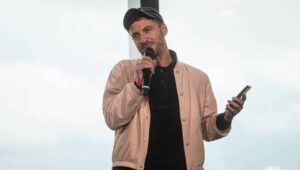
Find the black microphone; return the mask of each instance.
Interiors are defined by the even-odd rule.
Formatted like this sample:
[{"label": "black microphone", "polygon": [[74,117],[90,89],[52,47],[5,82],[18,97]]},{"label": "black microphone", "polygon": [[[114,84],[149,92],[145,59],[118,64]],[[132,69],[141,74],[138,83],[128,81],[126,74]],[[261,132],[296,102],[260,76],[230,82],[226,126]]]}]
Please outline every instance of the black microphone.
[{"label": "black microphone", "polygon": [[[151,73],[150,69],[146,68],[147,69],[143,69],[143,80],[142,89],[142,93],[144,96],[148,96],[150,89],[150,79]],[[146,48],[145,52],[145,56],[152,57],[150,58],[155,59],[156,56],[154,51],[153,48]]]}]

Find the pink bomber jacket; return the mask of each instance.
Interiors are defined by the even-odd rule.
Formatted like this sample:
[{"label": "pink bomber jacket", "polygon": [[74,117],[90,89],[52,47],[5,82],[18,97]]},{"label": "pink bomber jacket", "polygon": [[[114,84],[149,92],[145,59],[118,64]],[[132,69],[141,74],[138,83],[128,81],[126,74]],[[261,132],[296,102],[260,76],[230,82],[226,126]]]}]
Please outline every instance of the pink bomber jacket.
[{"label": "pink bomber jacket", "polygon": [[[139,170],[143,170],[148,146],[149,129],[151,116],[150,111],[149,104],[145,98],[141,95],[141,91],[135,86],[134,82],[136,78],[135,72],[137,59],[130,59],[128,60],[123,60],[114,66],[108,78],[103,97],[103,112],[106,123],[108,127],[115,131],[115,136],[112,160],[114,166],[124,166]],[[174,73],[178,95],[184,146],[186,161],[188,170],[203,170],[204,158],[204,145],[203,140],[210,141],[218,139],[225,136],[229,133],[230,128],[224,131],[219,130],[216,125],[217,107],[216,102],[208,76],[202,71],[182,62],[178,61],[174,69]]]}]

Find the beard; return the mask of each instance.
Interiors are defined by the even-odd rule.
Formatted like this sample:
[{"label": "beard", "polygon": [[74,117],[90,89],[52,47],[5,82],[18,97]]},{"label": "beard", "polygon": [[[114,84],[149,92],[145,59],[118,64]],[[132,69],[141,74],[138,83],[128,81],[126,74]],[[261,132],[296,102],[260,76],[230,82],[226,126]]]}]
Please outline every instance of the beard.
[{"label": "beard", "polygon": [[161,30],[160,33],[159,38],[157,42],[157,46],[155,50],[154,48],[154,50],[157,56],[160,56],[162,52],[166,46],[165,47],[166,42],[165,44],[165,39],[163,34]]},{"label": "beard", "polygon": [[[157,37],[159,37],[157,41],[154,40],[153,43],[152,47],[156,55],[156,56],[160,56],[160,55],[162,52],[164,48],[166,43],[165,42],[164,33],[163,35],[162,30],[160,30],[159,36]],[[147,47],[144,47],[144,45],[141,45],[138,49],[142,56],[143,54],[144,56],[145,51]]]}]

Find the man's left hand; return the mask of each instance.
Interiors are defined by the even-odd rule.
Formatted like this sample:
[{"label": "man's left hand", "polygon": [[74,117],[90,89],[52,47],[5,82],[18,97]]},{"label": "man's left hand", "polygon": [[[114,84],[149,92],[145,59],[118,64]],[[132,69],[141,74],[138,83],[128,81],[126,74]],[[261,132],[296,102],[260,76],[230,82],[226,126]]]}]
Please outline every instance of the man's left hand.
[{"label": "man's left hand", "polygon": [[232,97],[232,100],[228,100],[228,104],[226,105],[226,109],[224,113],[224,119],[227,121],[231,121],[234,117],[235,116],[243,109],[243,106],[246,99],[246,96],[245,96],[241,99],[237,97]]}]

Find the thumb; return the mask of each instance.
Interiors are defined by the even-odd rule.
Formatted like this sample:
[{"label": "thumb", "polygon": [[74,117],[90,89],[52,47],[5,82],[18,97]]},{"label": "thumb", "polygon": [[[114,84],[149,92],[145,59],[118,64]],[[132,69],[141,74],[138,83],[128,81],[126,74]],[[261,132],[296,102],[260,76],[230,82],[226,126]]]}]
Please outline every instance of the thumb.
[{"label": "thumb", "polygon": [[143,72],[139,70],[136,71],[137,79],[142,80],[143,80]]}]

